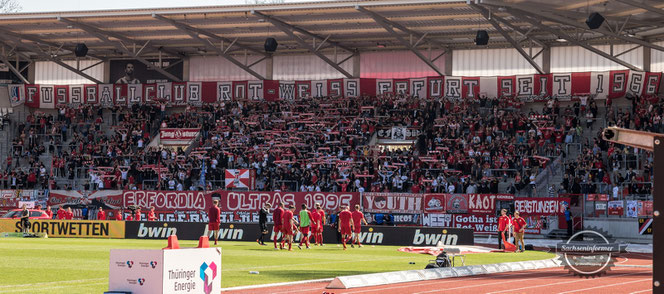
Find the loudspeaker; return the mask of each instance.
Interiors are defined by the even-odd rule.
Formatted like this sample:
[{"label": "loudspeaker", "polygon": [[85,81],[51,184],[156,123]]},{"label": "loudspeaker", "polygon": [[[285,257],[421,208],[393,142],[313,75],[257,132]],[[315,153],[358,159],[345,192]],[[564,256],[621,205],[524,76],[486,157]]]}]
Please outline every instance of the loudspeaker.
[{"label": "loudspeaker", "polygon": [[591,29],[598,29],[603,23],[605,19],[602,15],[596,12],[592,13],[592,15],[591,13],[586,21],[587,26]]},{"label": "loudspeaker", "polygon": [[88,51],[88,47],[83,43],[78,43],[75,48],[74,52],[76,57],[84,57],[87,55]]},{"label": "loudspeaker", "polygon": [[475,41],[476,45],[487,45],[489,40],[489,36],[487,31],[485,30],[478,30],[477,33]]},{"label": "loudspeaker", "polygon": [[265,51],[268,52],[275,52],[277,48],[278,44],[276,39],[269,37],[271,38],[266,38],[264,46]]}]

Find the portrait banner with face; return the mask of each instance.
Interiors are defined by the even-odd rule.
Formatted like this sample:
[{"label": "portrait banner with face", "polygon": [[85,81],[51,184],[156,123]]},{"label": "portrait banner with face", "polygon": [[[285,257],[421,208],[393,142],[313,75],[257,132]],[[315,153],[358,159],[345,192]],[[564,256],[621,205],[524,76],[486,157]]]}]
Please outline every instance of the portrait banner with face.
[{"label": "portrait banner with face", "polygon": [[137,60],[110,60],[110,82],[116,84],[129,84],[152,83],[161,83],[170,82],[174,81],[154,69],[160,67],[167,72],[182,80],[183,74],[183,62],[179,59],[163,59],[160,65],[158,59],[148,59],[151,64],[149,67],[145,64]]}]

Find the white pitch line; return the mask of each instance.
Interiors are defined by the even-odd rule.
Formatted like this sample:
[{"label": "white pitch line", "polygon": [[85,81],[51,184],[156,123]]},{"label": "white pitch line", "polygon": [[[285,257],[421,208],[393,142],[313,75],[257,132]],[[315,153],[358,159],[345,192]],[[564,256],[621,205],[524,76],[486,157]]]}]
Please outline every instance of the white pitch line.
[{"label": "white pitch line", "polygon": [[641,293],[652,292],[652,289],[647,289],[643,290],[632,292],[629,294],[636,294]]},{"label": "white pitch line", "polygon": [[631,281],[624,282],[598,286],[587,288],[571,290],[571,291],[560,292],[557,294],[563,294],[575,292],[580,291],[590,290],[595,289],[607,287],[636,283],[646,281],[652,280],[649,278],[647,279],[643,279],[639,280]]},{"label": "white pitch line", "polygon": [[58,281],[50,282],[36,283],[26,284],[22,284],[4,285],[0,286],[0,289],[10,288],[23,287],[31,287],[48,285],[53,284],[74,283],[83,283],[92,281],[96,281],[107,280],[106,278],[96,278],[98,279],[94,279],[72,280]]},{"label": "white pitch line", "polygon": [[[563,282],[552,283],[540,285],[531,286],[504,290],[486,293],[487,294],[491,294],[507,292],[511,292],[519,290],[535,288],[553,286],[553,285],[566,284],[587,281],[584,279],[580,279],[576,280]],[[633,275],[637,274],[646,273],[650,271],[643,271],[641,272],[629,273],[627,274],[613,275],[610,277],[615,277]],[[594,280],[606,278],[608,276],[601,276],[603,277],[598,277]]]}]

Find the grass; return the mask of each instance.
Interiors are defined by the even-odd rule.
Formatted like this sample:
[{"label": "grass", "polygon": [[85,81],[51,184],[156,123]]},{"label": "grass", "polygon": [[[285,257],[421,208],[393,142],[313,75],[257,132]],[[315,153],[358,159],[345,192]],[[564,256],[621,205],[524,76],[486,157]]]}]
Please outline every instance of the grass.
[{"label": "grass", "polygon": [[[82,239],[40,239],[0,238],[0,293],[33,293],[37,290],[42,293],[100,293],[108,289],[109,249],[159,249],[165,246],[166,242],[162,240]],[[382,246],[358,248],[343,251],[333,243],[307,250],[299,250],[295,247],[294,252],[272,250],[272,246],[260,246],[251,242],[222,242],[222,287],[227,287],[326,278],[344,275],[350,275],[403,270],[421,269],[434,257],[426,255],[397,252],[398,246]],[[483,264],[552,258],[555,254],[533,251],[522,253],[491,253],[467,255],[466,265]],[[181,247],[195,247],[198,241],[180,241]],[[259,275],[249,274],[249,271],[260,271]]]}]

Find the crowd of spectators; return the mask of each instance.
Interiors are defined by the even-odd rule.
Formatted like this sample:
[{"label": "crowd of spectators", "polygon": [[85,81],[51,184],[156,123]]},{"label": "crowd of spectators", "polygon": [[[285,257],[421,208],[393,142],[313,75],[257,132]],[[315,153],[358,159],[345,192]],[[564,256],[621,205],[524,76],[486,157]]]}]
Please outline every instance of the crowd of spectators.
[{"label": "crowd of spectators", "polygon": [[[224,188],[225,169],[254,169],[256,173],[256,190],[289,191],[334,191],[489,193],[534,193],[536,175],[555,158],[567,155],[566,143],[579,143],[581,147],[577,157],[566,159],[564,180],[557,192],[578,193],[611,193],[614,187],[627,183],[631,193],[648,193],[652,167],[650,155],[607,143],[594,134],[599,108],[591,96],[561,107],[559,100],[548,100],[541,111],[521,110],[521,104],[513,100],[481,97],[476,100],[434,100],[397,96],[374,97],[309,99],[293,101],[229,101],[197,107],[173,108],[166,112],[164,105],[158,104],[106,109],[87,106],[61,107],[54,113],[32,112],[23,123],[19,123],[3,177],[6,188],[113,189],[209,190]],[[650,131],[663,131],[662,106],[634,96],[631,110],[606,106],[606,123]],[[192,144],[173,147],[150,144],[157,135],[159,128],[200,128],[200,135]],[[391,146],[379,147],[376,143],[377,131],[403,126],[416,131],[412,144],[402,148]],[[646,156],[646,161],[639,161],[636,155]]]},{"label": "crowd of spectators", "polygon": [[[574,194],[610,194],[612,199],[621,199],[625,195],[650,195],[652,186],[652,153],[623,145],[607,142],[602,139],[601,128],[590,129],[590,133],[581,140],[581,151],[576,158],[570,158],[565,167],[565,174],[560,189],[563,192]],[[606,100],[604,119],[607,125],[659,133],[664,131],[662,117],[663,109],[661,104],[657,98],[644,97],[628,95],[627,99],[630,103],[626,105],[614,106],[611,100]],[[593,101],[591,107],[586,109],[582,107],[577,111],[574,107],[575,114],[586,117],[587,127],[592,127],[590,118],[595,119],[599,113]]]}]

